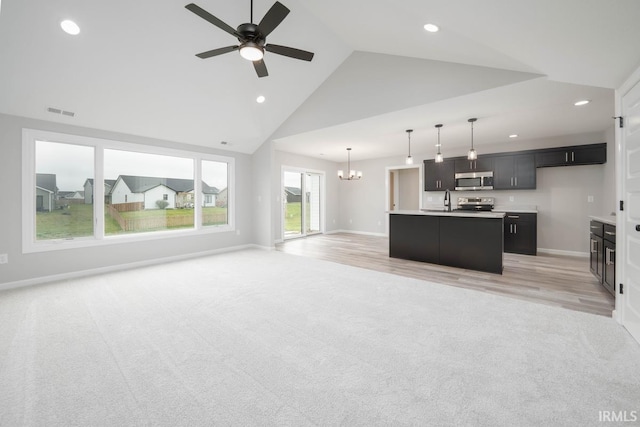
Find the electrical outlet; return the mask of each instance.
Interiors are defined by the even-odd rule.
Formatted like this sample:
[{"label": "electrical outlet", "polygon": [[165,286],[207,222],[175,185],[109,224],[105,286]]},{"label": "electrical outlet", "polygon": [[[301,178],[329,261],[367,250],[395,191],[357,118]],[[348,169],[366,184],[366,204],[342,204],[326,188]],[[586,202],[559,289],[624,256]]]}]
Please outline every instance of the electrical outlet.
[{"label": "electrical outlet", "polygon": [[594,196],[592,195],[588,195],[587,200],[588,203],[593,203],[594,201]]},{"label": "electrical outlet", "polygon": [[7,264],[8,262],[8,254],[0,254],[0,264]]},{"label": "electrical outlet", "polygon": [[428,196],[427,199],[428,202],[432,202],[433,201],[433,197],[432,196]]},{"label": "electrical outlet", "polygon": [[510,196],[509,199],[510,202],[514,202],[515,199],[514,196]]}]

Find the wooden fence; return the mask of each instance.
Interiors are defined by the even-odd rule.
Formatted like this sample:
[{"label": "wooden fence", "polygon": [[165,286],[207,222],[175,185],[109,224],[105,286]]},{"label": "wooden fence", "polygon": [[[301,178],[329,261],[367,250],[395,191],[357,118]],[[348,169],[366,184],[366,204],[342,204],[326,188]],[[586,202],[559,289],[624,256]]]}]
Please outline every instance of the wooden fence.
[{"label": "wooden fence", "polygon": [[[109,214],[119,225],[122,231],[133,232],[149,231],[176,228],[180,228],[193,227],[194,223],[194,215],[153,216],[138,218],[123,218],[119,211],[112,205],[107,205]],[[203,215],[203,224],[207,225],[222,224],[227,224],[227,214],[223,212],[221,213],[210,213]]]},{"label": "wooden fence", "polygon": [[144,210],[144,202],[130,202],[126,203],[121,203],[109,205],[115,208],[118,212],[123,212],[140,211]]}]

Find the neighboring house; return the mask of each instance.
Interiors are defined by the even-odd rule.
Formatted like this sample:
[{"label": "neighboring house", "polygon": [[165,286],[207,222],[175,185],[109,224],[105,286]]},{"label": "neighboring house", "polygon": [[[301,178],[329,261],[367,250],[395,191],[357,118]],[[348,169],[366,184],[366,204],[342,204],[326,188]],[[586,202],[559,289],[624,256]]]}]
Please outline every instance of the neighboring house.
[{"label": "neighboring house", "polygon": [[216,206],[219,207],[227,207],[228,201],[228,188],[225,187],[224,189],[220,190],[220,191],[216,196]]},{"label": "neighboring house", "polygon": [[[75,200],[84,200],[84,191],[77,190],[79,191],[58,191],[58,199]],[[61,196],[61,193],[65,193],[63,194]]]},{"label": "neighboring house", "polygon": [[36,174],[36,211],[51,211],[56,208],[55,202],[58,196],[58,189],[56,183],[56,174]]},{"label": "neighboring house", "polygon": [[296,187],[289,187],[285,186],[285,190],[286,202],[289,203],[297,203],[301,202],[301,189]]},{"label": "neighboring house", "polygon": [[[113,186],[110,192],[111,203],[115,204],[137,202],[143,202],[144,209],[158,209],[156,202],[162,200],[169,202],[167,208],[175,208],[192,207],[194,199],[193,194],[194,180],[184,179],[134,176],[126,175],[120,175]],[[202,182],[203,192],[203,206],[215,206],[215,196],[219,192],[215,187],[211,187]]]},{"label": "neighboring house", "polygon": [[[89,178],[85,180],[84,186],[84,192],[83,196],[85,204],[93,204],[93,179]],[[104,191],[105,203],[110,204],[110,193],[116,181],[117,180],[106,179],[104,182]]]}]

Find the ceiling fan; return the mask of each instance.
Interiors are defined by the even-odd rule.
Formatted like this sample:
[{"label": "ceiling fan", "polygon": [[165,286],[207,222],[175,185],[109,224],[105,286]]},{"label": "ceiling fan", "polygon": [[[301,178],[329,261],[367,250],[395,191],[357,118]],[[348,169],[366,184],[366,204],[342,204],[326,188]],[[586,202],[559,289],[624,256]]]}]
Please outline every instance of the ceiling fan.
[{"label": "ceiling fan", "polygon": [[185,6],[189,10],[209,22],[226,32],[237,38],[240,44],[211,50],[197,54],[198,57],[204,59],[238,50],[243,58],[252,61],[258,77],[267,77],[268,73],[263,58],[265,50],[277,54],[301,60],[311,61],[315,53],[286,46],[271,44],[266,44],[266,38],[284,19],[291,11],[277,0],[257,25],[253,23],[253,0],[251,0],[250,23],[241,24],[235,29],[195,4],[191,3]]}]

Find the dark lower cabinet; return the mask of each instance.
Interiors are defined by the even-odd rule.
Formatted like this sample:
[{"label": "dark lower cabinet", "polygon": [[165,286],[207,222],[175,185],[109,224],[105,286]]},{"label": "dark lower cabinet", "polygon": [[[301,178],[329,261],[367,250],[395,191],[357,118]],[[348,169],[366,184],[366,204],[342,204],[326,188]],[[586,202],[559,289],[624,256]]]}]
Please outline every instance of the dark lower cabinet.
[{"label": "dark lower cabinet", "polygon": [[503,269],[503,218],[488,218],[439,215],[408,215],[391,213],[389,220],[389,257],[412,260],[501,274]]},{"label": "dark lower cabinet", "polygon": [[389,257],[398,258],[431,263],[439,263],[440,236],[440,224],[438,216],[410,215],[391,214],[389,226]]},{"label": "dark lower cabinet", "polygon": [[537,213],[519,213],[507,212],[504,219],[504,251],[510,253],[515,253],[529,255],[537,255]]},{"label": "dark lower cabinet", "polygon": [[595,235],[592,233],[590,237],[590,270],[593,275],[597,278],[600,283],[603,283],[603,260],[604,256],[603,241],[602,237]]},{"label": "dark lower cabinet", "polygon": [[607,240],[603,240],[604,254],[603,260],[602,279],[602,283],[605,288],[613,295],[615,295],[615,252],[616,244]]},{"label": "dark lower cabinet", "polygon": [[615,272],[616,236],[616,227],[613,225],[594,220],[590,221],[590,270],[602,285],[606,289],[614,296],[616,291]]}]

